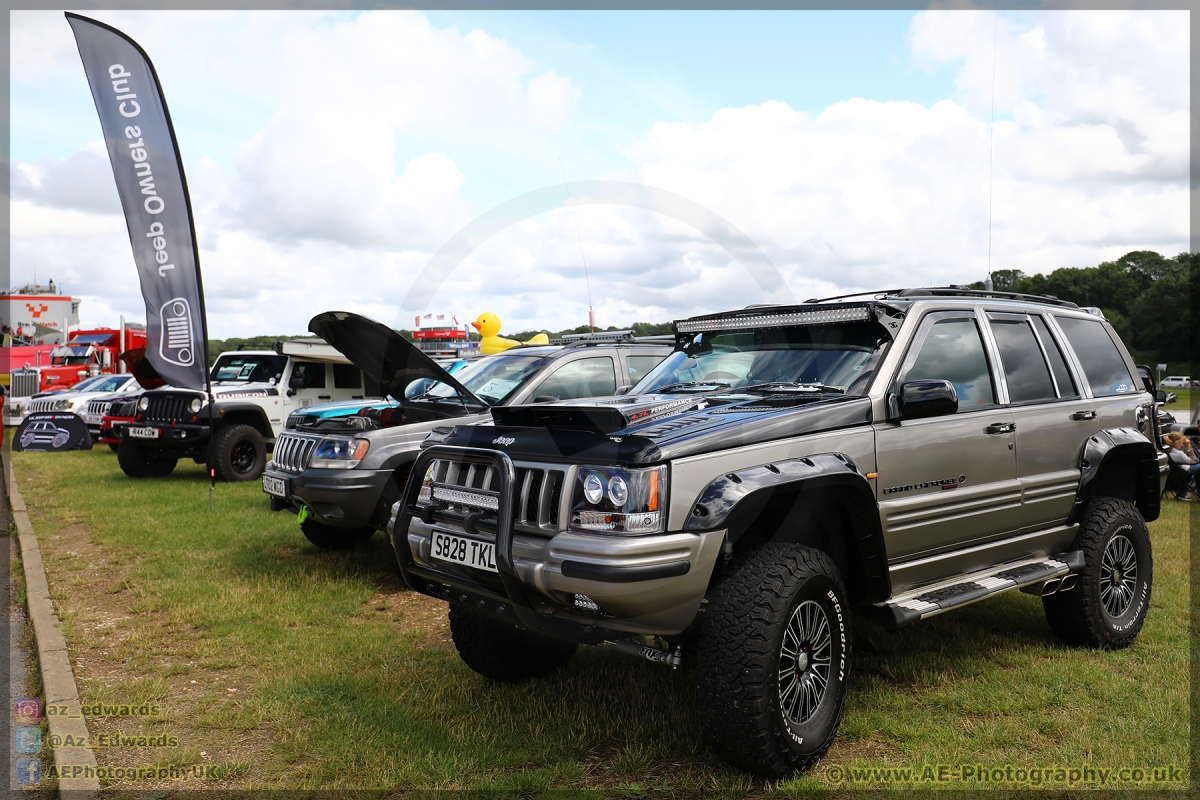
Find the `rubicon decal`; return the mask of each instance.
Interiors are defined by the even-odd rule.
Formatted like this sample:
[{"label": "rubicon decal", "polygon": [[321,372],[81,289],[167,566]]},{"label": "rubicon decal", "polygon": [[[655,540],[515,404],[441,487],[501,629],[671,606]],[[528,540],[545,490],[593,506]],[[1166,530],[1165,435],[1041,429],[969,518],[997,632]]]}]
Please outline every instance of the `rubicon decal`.
[{"label": "rubicon decal", "polygon": [[938,487],[943,491],[956,489],[960,485],[966,482],[967,479],[965,475],[961,475],[955,478],[950,478],[919,483],[885,488],[882,493],[886,495],[896,493]]}]

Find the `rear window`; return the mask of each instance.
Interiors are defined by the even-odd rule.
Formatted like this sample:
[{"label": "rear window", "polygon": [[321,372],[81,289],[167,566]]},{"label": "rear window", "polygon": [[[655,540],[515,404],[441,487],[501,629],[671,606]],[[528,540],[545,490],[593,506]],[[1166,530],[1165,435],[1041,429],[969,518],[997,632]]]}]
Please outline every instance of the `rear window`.
[{"label": "rear window", "polygon": [[347,364],[333,363],[334,383],[334,388],[341,389],[357,389],[362,387],[362,375],[359,369],[352,364]]},{"label": "rear window", "polygon": [[1132,377],[1123,357],[1101,321],[1057,316],[1057,321],[1080,362],[1087,380],[1095,396],[1108,396],[1140,391],[1139,384]]}]

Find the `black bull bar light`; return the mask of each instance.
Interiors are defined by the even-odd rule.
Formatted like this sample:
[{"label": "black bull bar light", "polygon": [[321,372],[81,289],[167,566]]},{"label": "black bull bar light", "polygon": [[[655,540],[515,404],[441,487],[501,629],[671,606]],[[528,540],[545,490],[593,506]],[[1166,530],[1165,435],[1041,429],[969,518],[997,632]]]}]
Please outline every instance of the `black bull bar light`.
[{"label": "black bull bar light", "polygon": [[[558,619],[535,609],[517,572],[512,554],[514,526],[513,490],[516,480],[515,466],[507,454],[491,450],[443,445],[434,445],[422,451],[413,465],[390,536],[401,574],[406,584],[415,591],[443,598],[537,633],[587,644],[597,644],[612,636],[611,632],[573,620]],[[457,525],[470,535],[481,531],[494,532],[497,571],[504,590],[503,594],[477,581],[425,567],[414,562],[408,539],[408,528],[414,516],[430,525],[441,522]],[[425,474],[432,462],[439,459],[450,459],[463,463],[494,467],[499,478],[498,505],[494,521],[480,514],[459,514],[437,508],[436,500],[424,508],[417,507],[416,501]],[[493,494],[482,490],[472,490],[481,495]]]}]

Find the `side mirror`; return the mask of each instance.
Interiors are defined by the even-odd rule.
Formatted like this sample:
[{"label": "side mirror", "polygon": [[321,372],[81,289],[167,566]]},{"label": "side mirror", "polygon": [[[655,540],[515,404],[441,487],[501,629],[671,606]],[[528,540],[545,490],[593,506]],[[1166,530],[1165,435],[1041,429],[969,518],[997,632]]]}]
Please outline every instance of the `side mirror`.
[{"label": "side mirror", "polygon": [[622,396],[628,393],[633,387],[633,385],[624,385],[617,388],[614,393],[615,396]]},{"label": "side mirror", "polygon": [[1165,390],[1160,389],[1156,391],[1156,401],[1160,403],[1166,403],[1167,399],[1167,394]]},{"label": "side mirror", "polygon": [[288,383],[289,388],[294,390],[307,388],[306,374],[301,371],[296,371],[291,374]]},{"label": "side mirror", "polygon": [[912,420],[954,414],[958,412],[958,400],[955,388],[950,381],[937,379],[927,379],[906,382],[901,387],[899,393],[899,412],[902,419]]}]

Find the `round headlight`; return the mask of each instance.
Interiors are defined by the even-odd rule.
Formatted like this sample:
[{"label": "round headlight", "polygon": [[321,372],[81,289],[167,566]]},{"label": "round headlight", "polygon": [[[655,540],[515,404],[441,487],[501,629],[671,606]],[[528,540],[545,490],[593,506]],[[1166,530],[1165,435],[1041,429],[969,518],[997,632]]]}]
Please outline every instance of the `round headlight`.
[{"label": "round headlight", "polygon": [[198,398],[194,398],[191,402],[189,406],[192,413],[196,413],[200,410],[202,405],[202,401]]},{"label": "round headlight", "polygon": [[138,401],[138,410],[144,411],[148,408],[149,402],[149,398],[144,396]]},{"label": "round headlight", "polygon": [[604,487],[603,482],[597,474],[590,474],[585,478],[583,486],[585,498],[587,502],[594,505],[600,502],[603,497],[604,491]]},{"label": "round headlight", "polygon": [[608,496],[613,505],[619,508],[624,506],[628,499],[628,488],[624,480],[620,476],[615,476],[609,480]]}]

